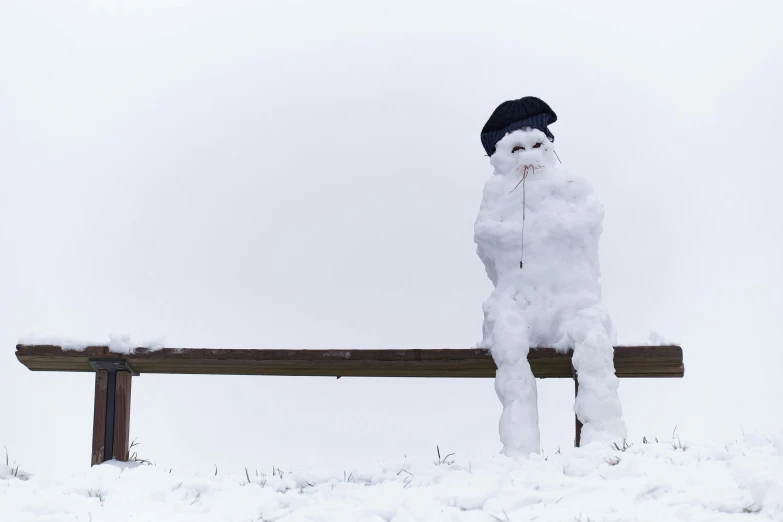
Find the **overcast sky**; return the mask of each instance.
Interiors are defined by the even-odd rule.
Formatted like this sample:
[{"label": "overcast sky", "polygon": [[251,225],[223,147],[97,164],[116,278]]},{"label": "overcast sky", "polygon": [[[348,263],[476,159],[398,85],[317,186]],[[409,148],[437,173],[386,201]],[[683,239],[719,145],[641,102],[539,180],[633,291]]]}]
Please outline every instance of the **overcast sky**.
[{"label": "overcast sky", "polygon": [[[78,469],[89,464],[94,383],[91,374],[31,373],[14,358],[16,339],[28,333],[107,339],[110,332],[125,332],[140,340],[161,335],[171,347],[274,348],[469,348],[481,339],[482,303],[492,290],[473,244],[473,224],[490,166],[479,141],[480,129],[498,103],[530,94],[543,98],[557,112],[556,151],[570,171],[591,178],[607,212],[601,246],[604,297],[624,344],[645,343],[653,330],[684,347],[686,375],[680,380],[622,380],[620,393],[630,438],[670,437],[675,426],[684,440],[734,440],[744,431],[782,430],[783,220],[781,168],[783,64],[780,2],[564,2],[228,2],[1,1],[0,14],[0,444],[29,471]],[[401,456],[435,458],[435,445],[460,456],[500,450],[497,425],[501,409],[490,380],[343,379],[142,375],[133,382],[131,437],[140,439],[139,453],[163,466],[182,469],[341,466]],[[538,380],[542,443],[547,453],[573,443],[573,383],[568,380]]]}]

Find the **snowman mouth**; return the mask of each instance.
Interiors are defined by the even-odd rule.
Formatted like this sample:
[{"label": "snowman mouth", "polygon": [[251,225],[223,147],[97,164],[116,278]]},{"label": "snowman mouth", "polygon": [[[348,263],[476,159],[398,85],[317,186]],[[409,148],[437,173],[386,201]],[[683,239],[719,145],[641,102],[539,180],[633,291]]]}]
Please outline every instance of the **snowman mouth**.
[{"label": "snowman mouth", "polygon": [[526,165],[520,165],[516,170],[522,175],[521,178],[514,188],[510,192],[514,192],[527,178],[530,174],[535,174],[536,170],[543,170],[545,167],[538,165],[533,165],[530,164]]},{"label": "snowman mouth", "polygon": [[516,170],[525,178],[529,175],[537,173],[535,171],[544,170],[545,166],[541,164],[526,164],[524,165],[519,165]]}]

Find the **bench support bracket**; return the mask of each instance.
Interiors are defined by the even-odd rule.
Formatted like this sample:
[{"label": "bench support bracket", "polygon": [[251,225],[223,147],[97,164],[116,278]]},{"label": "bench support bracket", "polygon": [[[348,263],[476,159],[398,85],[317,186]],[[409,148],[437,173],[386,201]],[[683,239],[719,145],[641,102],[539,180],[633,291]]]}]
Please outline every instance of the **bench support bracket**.
[{"label": "bench support bracket", "polygon": [[109,359],[111,360],[92,359],[89,364],[95,371],[95,388],[92,449],[91,465],[97,465],[110,460],[127,461],[129,457],[130,413],[131,388],[132,376],[138,374],[128,364],[125,360]]}]

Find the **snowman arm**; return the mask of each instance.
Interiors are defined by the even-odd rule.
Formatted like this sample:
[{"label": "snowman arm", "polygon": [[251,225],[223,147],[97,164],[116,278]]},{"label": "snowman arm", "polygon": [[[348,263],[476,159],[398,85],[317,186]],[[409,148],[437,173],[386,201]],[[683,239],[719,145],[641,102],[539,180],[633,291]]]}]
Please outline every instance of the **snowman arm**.
[{"label": "snowman arm", "polygon": [[488,277],[495,287],[497,284],[497,274],[494,261],[494,257],[489,254],[480,242],[477,246],[477,253],[485,268],[486,273]]},{"label": "snowman arm", "polygon": [[506,246],[510,246],[514,243],[513,239],[520,234],[520,226],[512,222],[501,221],[480,213],[474,228],[477,241],[488,242],[499,245]]}]

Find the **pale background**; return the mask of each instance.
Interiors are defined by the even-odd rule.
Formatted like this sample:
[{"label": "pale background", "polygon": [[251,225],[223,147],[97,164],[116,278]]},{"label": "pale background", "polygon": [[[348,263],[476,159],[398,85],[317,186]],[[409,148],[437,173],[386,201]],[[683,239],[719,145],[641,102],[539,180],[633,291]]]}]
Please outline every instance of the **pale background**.
[{"label": "pale background", "polygon": [[[499,102],[527,95],[540,96],[561,118],[552,127],[559,156],[572,171],[591,178],[607,209],[601,249],[604,295],[624,343],[645,342],[653,330],[685,347],[686,378],[679,380],[623,380],[620,392],[631,439],[679,434],[686,440],[734,440],[744,431],[776,432],[782,428],[783,312],[781,169],[783,62],[780,2],[362,2],[36,2],[3,0],[0,11],[0,444],[29,471],[78,469],[89,464],[93,384],[91,375],[31,373],[14,358],[16,339],[28,333],[107,339],[109,332],[127,332],[140,341],[163,334],[172,347],[296,348],[411,348],[470,347],[480,340],[481,304],[492,289],[473,247],[472,226],[490,167],[479,142],[480,129]],[[501,410],[491,380],[333,379],[146,375],[134,380],[132,430],[142,456],[172,468],[333,467],[403,456],[435,458],[435,446],[462,455],[500,450],[496,425]],[[572,381],[539,381],[542,442],[548,453],[573,442]]]}]

